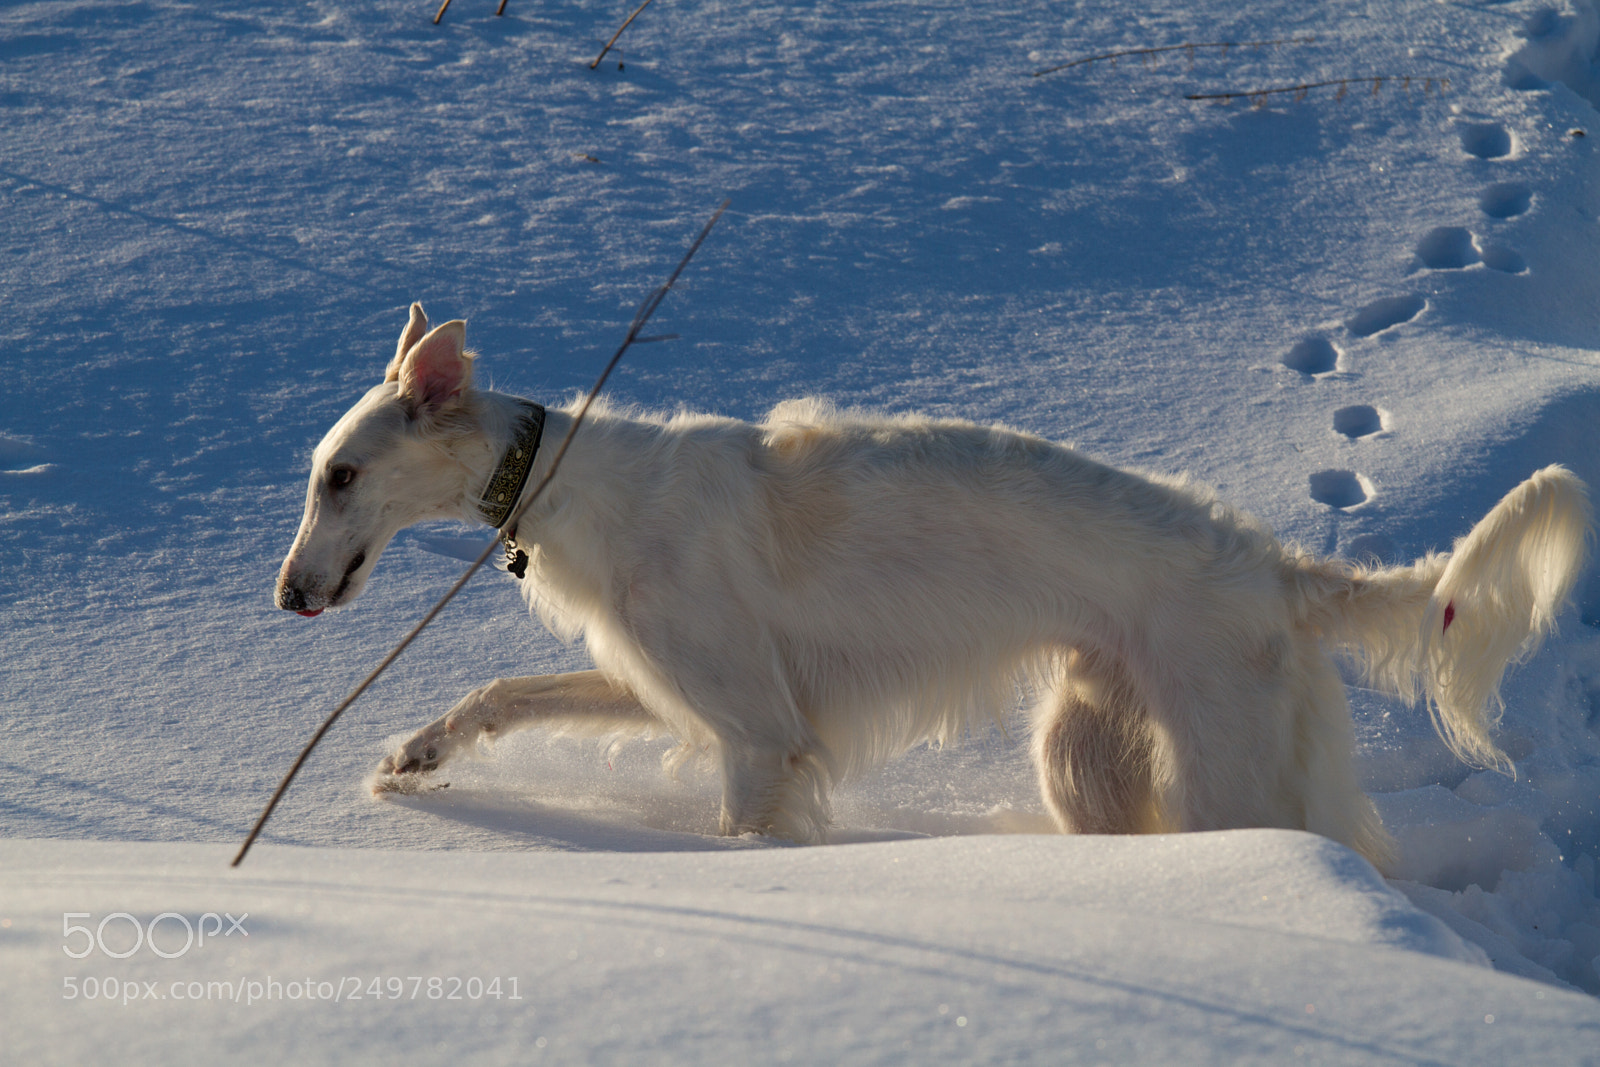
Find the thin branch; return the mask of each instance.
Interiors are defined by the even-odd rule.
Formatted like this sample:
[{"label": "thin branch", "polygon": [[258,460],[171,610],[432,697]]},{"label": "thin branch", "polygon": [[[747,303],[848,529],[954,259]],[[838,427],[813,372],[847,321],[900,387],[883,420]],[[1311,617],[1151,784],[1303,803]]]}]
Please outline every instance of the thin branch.
[{"label": "thin branch", "polygon": [[1213,101],[1225,103],[1235,99],[1249,99],[1257,106],[1262,106],[1269,96],[1281,94],[1294,94],[1297,101],[1303,100],[1310,91],[1321,88],[1337,86],[1339,90],[1336,99],[1344,99],[1351,87],[1371,85],[1371,95],[1376,96],[1385,83],[1400,82],[1403,89],[1409,92],[1413,82],[1422,82],[1424,95],[1430,94],[1436,87],[1442,94],[1449,86],[1449,79],[1444,77],[1418,78],[1409,74],[1371,77],[1355,77],[1263,89],[1186,95],[1185,99],[1193,101]]},{"label": "thin branch", "polygon": [[[668,339],[662,336],[640,338],[639,332],[651,318],[731,202],[726,199],[711,217],[665,282],[646,297],[635,314],[624,340],[598,378],[578,410],[545,475],[511,514],[505,525],[514,528],[526,510],[550,484],[577,431],[608,378],[632,344]],[[483,549],[467,570],[379,664],[328,716],[301,752],[277,788],[233,859],[230,866],[238,867],[315,747],[338,719],[400,655],[459,592],[483,565],[499,544],[498,533]]]},{"label": "thin branch", "polygon": [[1107,59],[1114,64],[1117,59],[1130,56],[1149,58],[1162,53],[1184,50],[1188,52],[1192,62],[1195,51],[1202,49],[1221,49],[1224,53],[1233,48],[1256,48],[1294,44],[1313,43],[1317,38],[1309,36],[1266,41],[1187,43],[1175,45],[1117,51],[1082,58],[1034,72],[1031,76],[1038,77]]},{"label": "thin branch", "polygon": [[594,70],[616,43],[622,34],[628,27],[650,4],[653,0],[645,0],[622,24],[602,49],[598,56],[589,64],[589,69]]},{"label": "thin branch", "polygon": [[[443,1],[433,20],[433,25],[439,25],[452,0],[443,0]],[[497,17],[503,16],[508,0],[501,0],[495,13]]]}]

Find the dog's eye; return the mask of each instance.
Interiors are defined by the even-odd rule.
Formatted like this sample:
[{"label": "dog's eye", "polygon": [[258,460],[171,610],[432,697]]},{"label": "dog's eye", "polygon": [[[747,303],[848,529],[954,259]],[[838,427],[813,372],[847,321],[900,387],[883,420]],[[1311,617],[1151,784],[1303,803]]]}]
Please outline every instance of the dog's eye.
[{"label": "dog's eye", "polygon": [[342,490],[347,488],[355,481],[356,473],[354,468],[343,466],[331,468],[328,475],[328,485],[335,490]]}]

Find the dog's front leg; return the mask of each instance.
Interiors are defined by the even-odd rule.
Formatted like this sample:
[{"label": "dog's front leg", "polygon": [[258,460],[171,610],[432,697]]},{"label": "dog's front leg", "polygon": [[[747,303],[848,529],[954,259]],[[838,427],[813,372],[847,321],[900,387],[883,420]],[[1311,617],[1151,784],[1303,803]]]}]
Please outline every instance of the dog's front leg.
[{"label": "dog's front leg", "polygon": [[376,792],[409,792],[417,787],[418,775],[432,772],[456,754],[486,739],[538,725],[560,726],[587,734],[647,732],[662,725],[626,688],[616,685],[596,670],[555,675],[500,679],[469,693],[445,715],[422,729],[380,762],[373,787]]}]

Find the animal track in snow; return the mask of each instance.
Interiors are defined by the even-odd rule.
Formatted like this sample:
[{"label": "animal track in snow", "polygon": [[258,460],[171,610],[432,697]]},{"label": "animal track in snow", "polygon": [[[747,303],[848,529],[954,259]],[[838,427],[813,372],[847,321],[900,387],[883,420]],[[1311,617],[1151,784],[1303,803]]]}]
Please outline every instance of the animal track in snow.
[{"label": "animal track in snow", "polygon": [[1352,471],[1339,469],[1329,469],[1310,474],[1310,494],[1313,500],[1336,509],[1351,508],[1368,500],[1372,494],[1372,486],[1364,477]]},{"label": "animal track in snow", "polygon": [[1528,268],[1527,260],[1518,252],[1506,246],[1490,243],[1482,243],[1479,249],[1483,263],[1489,268],[1506,273],[1517,274],[1525,272]]},{"label": "animal track in snow", "polygon": [[1429,232],[1418,244],[1416,254],[1427,268],[1435,270],[1465,269],[1479,262],[1492,269],[1506,273],[1522,273],[1528,269],[1526,259],[1518,252],[1506,246],[1482,241],[1462,227],[1439,227]]},{"label": "animal track in snow", "polygon": [[1303,338],[1292,346],[1282,359],[1284,365],[1294,370],[1310,375],[1327,373],[1336,370],[1340,353],[1331,342],[1320,336],[1312,335]]},{"label": "animal track in snow", "polygon": [[1426,308],[1426,299],[1414,293],[1400,296],[1383,298],[1368,304],[1346,319],[1345,326],[1351,335],[1357,337],[1368,337],[1395,326],[1412,320]]},{"label": "animal track in snow", "polygon": [[1460,227],[1438,227],[1426,234],[1416,247],[1416,253],[1427,268],[1437,270],[1461,269],[1481,261],[1470,231]]},{"label": "animal track in snow", "polygon": [[1460,133],[1461,148],[1469,154],[1482,159],[1493,159],[1502,158],[1511,154],[1513,146],[1511,135],[1504,127],[1494,123],[1476,123],[1462,125]]},{"label": "animal track in snow", "polygon": [[1525,213],[1531,207],[1532,191],[1528,186],[1518,182],[1500,182],[1488,186],[1479,197],[1479,205],[1482,212],[1492,218],[1502,219],[1509,218]]},{"label": "animal track in snow", "polygon": [[1337,409],[1333,415],[1333,427],[1335,431],[1351,439],[1355,439],[1379,433],[1385,429],[1385,419],[1383,413],[1378,409],[1369,405],[1352,405]]}]

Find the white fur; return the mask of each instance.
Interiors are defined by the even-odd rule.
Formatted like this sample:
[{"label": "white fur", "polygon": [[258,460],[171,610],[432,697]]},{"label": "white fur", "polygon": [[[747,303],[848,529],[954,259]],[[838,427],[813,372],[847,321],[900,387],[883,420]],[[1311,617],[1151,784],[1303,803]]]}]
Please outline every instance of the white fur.
[{"label": "white fur", "polygon": [[[832,785],[920,741],[950,739],[976,718],[1003,715],[1022,682],[1037,692],[1033,747],[1044,799],[1065,832],[1144,832],[1262,826],[1308,829],[1352,846],[1383,866],[1394,848],[1353,773],[1351,715],[1328,649],[1352,652],[1387,690],[1428,696],[1442,734],[1464,760],[1507,766],[1490,736],[1499,679],[1509,659],[1548,630],[1584,562],[1591,513],[1582,482],[1552,466],[1514,490],[1451,552],[1399,567],[1364,567],[1284,547],[1262,526],[1191,483],[1115,469],[1030,434],[958,421],[841,412],[815,400],[781,404],[759,425],[706,415],[646,416],[595,407],[549,488],[521,520],[519,540],[536,544],[524,590],[552,631],[585,639],[598,670],[552,677],[501,680],[474,692],[382,762],[379,786],[405,789],[480,736],[537,724],[594,733],[667,731],[687,745],[710,747],[724,776],[721,829],[820,840],[827,826]],[[317,446],[303,527],[279,577],[279,605],[306,612],[351,601],[389,538],[405,524],[436,516],[476,517],[475,498],[511,437],[517,412],[513,398],[472,388],[460,322],[431,330],[417,305],[387,376]],[[551,409],[531,485],[545,473],[574,416]],[[330,488],[330,470],[354,471],[349,487]]]}]

